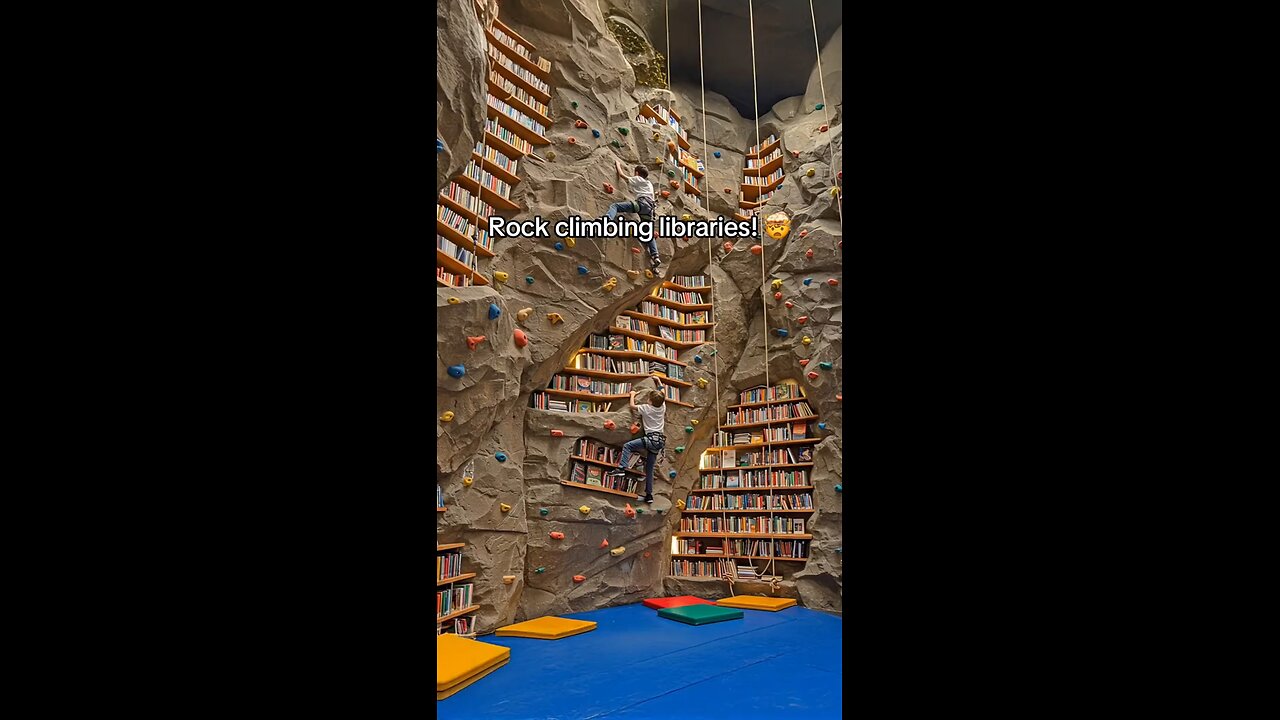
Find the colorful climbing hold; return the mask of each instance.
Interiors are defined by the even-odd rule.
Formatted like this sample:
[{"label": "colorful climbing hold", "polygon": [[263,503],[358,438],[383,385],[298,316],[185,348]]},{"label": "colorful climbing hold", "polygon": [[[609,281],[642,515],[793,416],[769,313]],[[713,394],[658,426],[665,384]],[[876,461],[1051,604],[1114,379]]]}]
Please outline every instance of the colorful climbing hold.
[{"label": "colorful climbing hold", "polygon": [[539,566],[535,571],[536,574],[541,574],[545,572],[546,568],[543,566]]},{"label": "colorful climbing hold", "polygon": [[674,470],[670,470],[668,474],[670,479],[675,479],[678,473]]},{"label": "colorful climbing hold", "polygon": [[577,119],[574,124],[575,128],[583,129],[588,127],[588,125],[583,119]]},{"label": "colorful climbing hold", "polygon": [[721,157],[721,151],[716,150],[718,151],[713,151],[713,153],[714,157],[719,158]]},{"label": "colorful climbing hold", "polygon": [[751,253],[758,256],[762,254],[764,248],[760,245],[753,245],[750,249]]},{"label": "colorful climbing hold", "polygon": [[770,283],[773,290],[778,290],[782,287],[783,283],[782,279],[775,279]]},{"label": "colorful climbing hold", "polygon": [[456,297],[449,297],[447,300],[448,304],[458,304],[460,303],[460,299]]},{"label": "colorful climbing hold", "polygon": [[449,375],[455,378],[460,378],[464,376],[466,371],[464,365],[454,365],[448,367],[447,371]]},{"label": "colorful climbing hold", "polygon": [[798,158],[800,154],[800,152],[799,151],[793,150],[792,153],[793,157]]},{"label": "colorful climbing hold", "polygon": [[604,540],[603,538],[599,547],[603,549],[609,546],[609,543],[606,537]]},{"label": "colorful climbing hold", "polygon": [[618,280],[614,277],[609,277],[606,281],[600,288],[606,292],[610,292],[614,290],[617,286]]},{"label": "colorful climbing hold", "polygon": [[586,580],[585,576],[581,575],[574,575],[573,579],[575,583],[580,583]]},{"label": "colorful climbing hold", "polygon": [[683,453],[685,449],[685,446],[678,446],[674,449],[676,453]]},{"label": "colorful climbing hold", "polygon": [[820,362],[819,367],[824,370],[829,370],[833,369],[833,362]]},{"label": "colorful climbing hold", "polygon": [[839,484],[835,485],[835,491],[838,492],[842,492],[842,484]]},{"label": "colorful climbing hold", "polygon": [[794,303],[789,300],[784,303],[785,307],[789,309],[794,307]]},{"label": "colorful climbing hold", "polygon": [[566,237],[564,240],[565,244],[570,248],[574,248],[576,246],[576,242],[575,238],[571,237]]},{"label": "colorful climbing hold", "polygon": [[799,365],[802,367],[806,367],[809,363],[811,360],[807,358],[803,358],[798,361]]},{"label": "colorful climbing hold", "polygon": [[554,243],[554,247],[557,251],[561,251],[564,250],[565,245],[561,242],[557,241],[558,242]]},{"label": "colorful climbing hold", "polygon": [[441,139],[437,139],[437,152],[439,153],[443,151],[445,147],[445,146]]},{"label": "colorful climbing hold", "polygon": [[688,213],[684,213],[683,215],[682,213],[681,219],[685,221],[688,221],[692,219],[692,215]]},{"label": "colorful climbing hold", "polygon": [[624,515],[630,518],[634,518],[637,512],[627,502],[624,511]]},{"label": "colorful climbing hold", "polygon": [[643,558],[647,558],[651,557],[651,552],[646,550],[643,554]]},{"label": "colorful climbing hold", "polygon": [[557,429],[550,430],[550,437],[563,437],[565,433],[561,430]]},{"label": "colorful climbing hold", "polygon": [[546,154],[547,159],[551,161],[555,160],[556,155],[554,151],[548,151]]},{"label": "colorful climbing hold", "polygon": [[452,411],[446,411],[442,414],[441,419],[444,422],[451,422],[454,418],[456,414]]},{"label": "colorful climbing hold", "polygon": [[563,322],[562,316],[558,313],[549,313],[547,316],[548,321],[553,325]]},{"label": "colorful climbing hold", "polygon": [[665,199],[670,197],[670,191],[665,189],[660,192],[661,196]]},{"label": "colorful climbing hold", "polygon": [[804,285],[807,286],[811,285],[812,279],[813,278],[805,278],[803,282]]},{"label": "colorful climbing hold", "polygon": [[723,249],[727,252],[732,252],[735,246],[730,242],[725,242],[723,245]]},{"label": "colorful climbing hold", "polygon": [[530,316],[534,309],[530,307],[526,307],[517,312],[517,320],[523,322]]},{"label": "colorful climbing hold", "polygon": [[571,106],[574,110],[578,108],[578,102],[576,101],[571,101]]},{"label": "colorful climbing hold", "polygon": [[709,382],[704,378],[697,378],[697,385],[701,388],[706,388]]},{"label": "colorful climbing hold", "polygon": [[800,237],[807,237],[808,233],[808,229],[801,230]]},{"label": "colorful climbing hold", "polygon": [[463,483],[465,487],[470,487],[474,481],[474,477],[468,476],[463,478]]},{"label": "colorful climbing hold", "polygon": [[832,187],[830,191],[830,193],[831,197],[836,198],[839,194],[839,188],[837,187]]},{"label": "colorful climbing hold", "polygon": [[815,173],[815,169],[814,168],[810,168],[806,171],[805,175],[808,177],[813,177]]},{"label": "colorful climbing hold", "polygon": [[820,126],[819,131],[822,132],[826,132],[829,128],[828,124],[824,124]]},{"label": "colorful climbing hold", "polygon": [[630,430],[632,434],[638,433],[640,429],[640,425],[634,423],[630,426]]},{"label": "colorful climbing hold", "polygon": [[616,148],[620,148],[620,142],[616,140],[612,140],[610,144],[612,147]]},{"label": "colorful climbing hold", "polygon": [[686,504],[684,500],[682,499],[678,499],[676,503],[677,506],[680,510],[684,510],[686,508]]},{"label": "colorful climbing hold", "polygon": [[488,314],[489,319],[493,320],[498,318],[501,314],[501,310],[495,303],[491,303],[489,307]]},{"label": "colorful climbing hold", "polygon": [[641,249],[637,247],[632,247],[631,250],[633,254],[637,254],[637,255],[641,253]]},{"label": "colorful climbing hold", "polygon": [[526,283],[530,285],[534,283],[534,277],[530,275],[529,275],[525,277],[525,279]]},{"label": "colorful climbing hold", "polygon": [[817,103],[815,106],[815,110],[821,110],[825,108],[824,103]]},{"label": "colorful climbing hold", "polygon": [[578,273],[581,275],[586,275],[589,271],[587,267],[583,265],[579,265],[577,268]]},{"label": "colorful climbing hold", "polygon": [[495,458],[500,462],[505,462],[508,457],[505,452],[500,451],[495,454]]},{"label": "colorful climbing hold", "polygon": [[635,511],[636,514],[641,514],[645,513],[644,508],[637,508]]},{"label": "colorful climbing hold", "polygon": [[612,420],[606,420],[604,423],[604,428],[608,430],[614,430],[616,427],[616,423]]},{"label": "colorful climbing hold", "polygon": [[690,421],[692,425],[696,426],[701,422],[697,419],[693,419]]},{"label": "colorful climbing hold", "polygon": [[539,513],[543,516],[547,516],[549,513],[549,509],[544,507],[545,508],[540,508]]},{"label": "colorful climbing hold", "polygon": [[614,192],[614,188],[611,184],[606,182],[607,183],[603,183],[603,188],[606,193],[611,194]]},{"label": "colorful climbing hold", "polygon": [[700,364],[704,361],[703,360],[701,355],[694,355],[694,360],[696,364]]},{"label": "colorful climbing hold", "polygon": [[466,340],[469,350],[474,351],[479,343],[483,342],[487,338],[484,336],[468,336]]},{"label": "colorful climbing hold", "polygon": [[842,394],[838,394],[837,393],[836,398],[838,402],[842,402]]},{"label": "colorful climbing hold", "polygon": [[509,274],[504,271],[496,271],[494,274],[497,281],[505,283],[509,279]]},{"label": "colorful climbing hold", "polygon": [[828,285],[833,287],[838,286],[839,282],[839,280],[835,278],[830,278],[827,282]]},{"label": "colorful climbing hold", "polygon": [[629,133],[629,129],[625,127],[621,127],[617,129],[623,136],[627,136]]},{"label": "colorful climbing hold", "polygon": [[775,334],[779,337],[785,338],[789,335],[789,331],[784,328],[775,328]]},{"label": "colorful climbing hold", "polygon": [[807,259],[812,259],[814,256],[814,252],[812,248],[808,248],[805,254]]},{"label": "colorful climbing hold", "polygon": [[576,142],[577,142],[575,137],[571,136],[567,138],[567,142],[572,145],[576,144]]},{"label": "colorful climbing hold", "polygon": [[843,174],[842,171],[838,171],[837,176],[838,181],[842,181],[843,177],[842,178]]},{"label": "colorful climbing hold", "polygon": [[645,277],[651,279],[654,277],[652,270],[648,269],[647,268],[644,272]]},{"label": "colorful climbing hold", "polygon": [[552,539],[556,539],[561,540],[565,537],[563,532],[553,531],[548,534]]},{"label": "colorful climbing hold", "polygon": [[817,425],[820,430],[825,430],[827,426],[826,422],[824,421],[820,421]]},{"label": "colorful climbing hold", "polygon": [[692,433],[694,429],[691,425],[687,425],[689,426],[685,426],[685,432],[688,433]]},{"label": "colorful climbing hold", "polygon": [[811,371],[807,373],[807,377],[812,380],[816,379],[820,376],[819,375],[816,371]]},{"label": "colorful climbing hold", "polygon": [[599,138],[601,135],[598,129],[592,129],[592,132],[593,138]]},{"label": "colorful climbing hold", "polygon": [[802,325],[806,323],[808,319],[808,316],[803,315],[796,318],[797,322],[797,323]]},{"label": "colorful climbing hold", "polygon": [[729,194],[732,192],[732,188],[729,187],[725,187],[724,189],[724,193]]},{"label": "colorful climbing hold", "polygon": [[517,576],[511,575],[503,575],[503,583],[509,585],[513,583]]},{"label": "colorful climbing hold", "polygon": [[812,340],[809,336],[804,336],[801,341],[804,345],[808,345],[811,344]]},{"label": "colorful climbing hold", "polygon": [[511,511],[511,505],[504,503],[500,503],[500,511],[504,513]]},{"label": "colorful climbing hold", "polygon": [[777,301],[781,301],[784,295],[780,292],[776,292],[774,295],[774,299]]},{"label": "colorful climbing hold", "polygon": [[585,514],[589,514],[591,510],[589,506],[584,505],[579,508],[580,513]]},{"label": "colorful climbing hold", "polygon": [[669,170],[666,173],[670,179],[675,177],[675,172],[671,170]]}]

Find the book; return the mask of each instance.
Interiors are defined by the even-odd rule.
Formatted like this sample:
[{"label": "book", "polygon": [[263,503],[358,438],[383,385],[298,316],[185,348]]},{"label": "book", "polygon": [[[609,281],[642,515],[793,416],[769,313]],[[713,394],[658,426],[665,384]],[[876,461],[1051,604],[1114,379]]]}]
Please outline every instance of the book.
[{"label": "book", "polygon": [[608,335],[608,349],[613,350],[624,350],[626,338],[621,335]]},{"label": "book", "polygon": [[602,484],[601,480],[603,472],[603,468],[596,466],[592,466],[587,469],[586,480],[585,484],[599,486]]}]

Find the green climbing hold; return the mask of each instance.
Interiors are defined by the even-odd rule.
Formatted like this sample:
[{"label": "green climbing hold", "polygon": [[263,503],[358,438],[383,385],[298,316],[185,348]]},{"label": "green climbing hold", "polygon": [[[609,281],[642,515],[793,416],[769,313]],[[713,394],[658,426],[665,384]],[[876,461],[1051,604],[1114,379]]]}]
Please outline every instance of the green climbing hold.
[{"label": "green climbing hold", "polygon": [[841,484],[837,484],[836,486],[835,484],[835,491],[838,492],[842,492],[842,486]]},{"label": "green climbing hold", "polygon": [[830,362],[820,362],[819,365],[820,368],[826,370],[830,370],[833,368],[833,364]]},{"label": "green climbing hold", "polygon": [[821,110],[825,107],[823,103],[817,103],[815,106],[815,110]]},{"label": "green climbing hold", "polygon": [[545,516],[549,514],[549,510],[546,508],[541,508],[540,511],[539,511],[541,515]]},{"label": "green climbing hold", "polygon": [[544,573],[546,568],[539,566],[535,571],[535,573],[539,574]]},{"label": "green climbing hold", "polygon": [[710,350],[709,356],[714,356],[716,355],[718,351],[716,350],[712,350],[711,352]]},{"label": "green climbing hold", "polygon": [[636,508],[636,513],[639,514],[644,514],[645,511],[644,508]]},{"label": "green climbing hold", "polygon": [[618,140],[613,140],[612,142],[611,140],[611,145],[615,148],[620,148],[620,144]]},{"label": "green climbing hold", "polygon": [[668,177],[673,178],[675,177],[675,173],[676,172],[668,170],[667,173]]},{"label": "green climbing hold", "polygon": [[686,433],[691,433],[693,432],[693,428],[690,424],[690,426],[685,426],[684,430],[685,430]]},{"label": "green climbing hold", "polygon": [[629,129],[624,127],[620,127],[622,128],[618,128],[619,132],[624,136],[627,136],[629,133]]},{"label": "green climbing hold", "polygon": [[663,514],[663,510],[661,509],[657,509],[656,511],[659,515]]},{"label": "green climbing hold", "polygon": [[678,446],[675,448],[675,452],[679,453],[683,453],[685,449],[685,446]]},{"label": "green climbing hold", "polygon": [[571,103],[571,107],[575,109],[579,108],[578,107],[578,102],[576,101],[572,101]]}]

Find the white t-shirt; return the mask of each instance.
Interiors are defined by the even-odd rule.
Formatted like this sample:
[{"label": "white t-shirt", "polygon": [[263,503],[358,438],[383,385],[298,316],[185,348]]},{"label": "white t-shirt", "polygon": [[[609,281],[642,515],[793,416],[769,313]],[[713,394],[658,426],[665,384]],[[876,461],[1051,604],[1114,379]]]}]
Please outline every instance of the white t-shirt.
[{"label": "white t-shirt", "polygon": [[655,407],[646,402],[643,404],[638,404],[636,408],[641,417],[643,431],[646,435],[651,432],[663,434],[665,425],[665,404],[661,407]]},{"label": "white t-shirt", "polygon": [[628,185],[638,200],[641,196],[646,196],[652,201],[656,201],[654,195],[654,188],[651,182],[646,178],[634,175],[627,178]]}]

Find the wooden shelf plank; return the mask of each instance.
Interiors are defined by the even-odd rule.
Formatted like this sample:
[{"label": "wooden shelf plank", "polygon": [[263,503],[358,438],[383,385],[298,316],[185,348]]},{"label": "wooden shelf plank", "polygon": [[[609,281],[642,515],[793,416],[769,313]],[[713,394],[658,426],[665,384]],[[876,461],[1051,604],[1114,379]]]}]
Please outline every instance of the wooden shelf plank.
[{"label": "wooden shelf plank", "polygon": [[758,487],[736,488],[695,488],[690,490],[691,493],[704,494],[733,493],[772,491],[811,491],[815,489],[815,486],[809,485],[807,486],[780,486]]},{"label": "wooden shelf plank", "polygon": [[666,402],[680,406],[691,408],[697,407],[695,405],[679,400],[668,398]]},{"label": "wooden shelf plank", "polygon": [[630,350],[613,350],[590,348],[583,348],[578,351],[581,354],[591,354],[628,359],[639,359],[648,360],[671,364],[683,367],[687,367],[686,363],[674,359],[666,358],[661,356],[640,351]]},{"label": "wooden shelf plank", "polygon": [[437,195],[439,203],[446,205],[467,217],[471,219],[473,223],[480,225],[487,230],[488,228],[488,214],[483,217],[454,200],[443,194]]},{"label": "wooden shelf plank", "polygon": [[568,481],[560,481],[561,485],[574,487],[606,493],[634,499],[640,499],[641,495],[629,493],[599,486],[576,483]]},{"label": "wooden shelf plank", "polygon": [[686,179],[684,179],[683,183],[686,194],[693,194],[701,197],[703,194],[698,188],[694,186]]},{"label": "wooden shelf plank", "polygon": [[494,257],[494,253],[475,242],[470,238],[463,235],[455,229],[450,226],[441,219],[437,217],[437,231],[464,249],[473,250],[479,255],[490,258]]},{"label": "wooden shelf plank", "polygon": [[759,168],[743,168],[744,175],[756,176],[767,175],[782,166],[784,156],[780,155]]},{"label": "wooden shelf plank", "polygon": [[707,341],[697,342],[684,342],[667,339],[633,330],[611,326],[607,329],[606,334],[620,334],[639,339],[660,342],[678,350],[686,350],[691,349],[705,343]]},{"label": "wooden shelf plank", "polygon": [[437,552],[445,551],[464,547],[466,543],[460,542],[456,543],[440,544],[437,545]]},{"label": "wooden shelf plank", "polygon": [[474,272],[468,267],[446,253],[437,247],[437,265],[443,267],[450,272],[461,275],[469,276],[475,285],[489,285],[488,280],[477,272]]},{"label": "wooden shelf plank", "polygon": [[465,175],[461,175],[453,178],[454,182],[466,188],[479,199],[491,207],[506,210],[521,210],[520,206],[485,186],[482,195],[479,182]]},{"label": "wooden shelf plank", "polygon": [[802,396],[797,398],[780,399],[750,403],[744,403],[726,406],[728,408],[759,407],[769,405],[795,402],[809,399],[806,397]]},{"label": "wooden shelf plank", "polygon": [[[644,379],[652,377],[651,373],[630,374],[618,373],[580,368],[566,367],[560,372],[565,373],[571,373],[606,379]],[[692,383],[660,375],[659,376],[664,384],[670,384],[686,388],[692,387]]]},{"label": "wooden shelf plank", "polygon": [[808,509],[775,509],[771,511],[766,509],[752,509],[746,510],[730,509],[720,510],[698,509],[684,509],[681,514],[750,514],[765,515],[771,512],[774,514],[785,513],[812,513],[816,511],[816,508]]},{"label": "wooden shelf plank", "polygon": [[506,114],[486,101],[486,106],[488,110],[488,116],[496,120],[502,125],[534,145],[549,145],[550,141],[532,129],[522,124],[516,119]]},{"label": "wooden shelf plank", "polygon": [[777,136],[773,142],[766,141],[762,144],[764,145],[759,152],[752,152],[748,151],[743,158],[750,159],[754,159],[769,154],[781,141],[781,136]]},{"label": "wooden shelf plank", "polygon": [[438,513],[445,512],[447,508],[443,507],[437,507],[437,511]]},{"label": "wooden shelf plank", "polygon": [[484,169],[492,175],[513,186],[520,182],[520,178],[506,169],[490,160],[483,158],[478,154],[473,151],[472,156],[473,160],[481,164]]},{"label": "wooden shelf plank", "polygon": [[[580,456],[571,455],[569,459],[573,460],[582,461],[590,464],[597,465],[611,469],[617,469],[617,465]],[[644,473],[630,467],[627,472],[638,476],[643,477]],[[586,487],[599,487],[592,485],[586,485]],[[561,481],[567,483],[570,481]]]},{"label": "wooden shelf plank", "polygon": [[560,396],[567,397],[575,399],[600,402],[610,402],[620,400],[628,400],[629,394],[612,395],[604,394],[596,394],[587,392],[562,390],[560,389],[549,388],[539,391]]},{"label": "wooden shelf plank", "polygon": [[774,426],[784,424],[802,422],[807,422],[811,420],[818,420],[819,416],[817,414],[788,419],[779,419],[741,424],[729,425],[721,425],[719,430],[730,430],[757,427]]},{"label": "wooden shelf plank", "polygon": [[660,285],[664,288],[682,291],[705,292],[709,292],[712,290],[711,286],[707,286],[687,287],[673,282],[665,281]]},{"label": "wooden shelf plank", "polygon": [[652,301],[672,308],[688,312],[707,310],[712,310],[714,306],[710,303],[694,304],[686,304],[656,295],[651,294],[644,299]]},{"label": "wooden shelf plank", "polygon": [[698,177],[702,178],[705,176],[705,172],[697,169],[696,161],[685,157],[682,155],[679,159],[679,164],[693,173]]},{"label": "wooden shelf plank", "polygon": [[437,581],[437,587],[451,584],[474,578],[477,574],[473,572],[471,573],[466,573],[453,577]]},{"label": "wooden shelf plank", "polygon": [[485,134],[485,143],[489,146],[497,149],[509,158],[516,159],[524,157],[528,152],[518,148],[499,137],[486,129]]},{"label": "wooden shelf plank", "polygon": [[753,533],[728,533],[722,532],[718,533],[714,532],[706,533],[677,531],[672,534],[673,537],[707,537],[730,538],[767,539],[782,539],[805,540],[812,539],[812,535],[808,534]]},{"label": "wooden shelf plank", "polygon": [[769,441],[758,443],[724,446],[713,446],[705,449],[709,451],[727,450],[750,449],[759,448],[769,446],[788,446],[808,444],[812,444],[820,442],[822,438],[805,438],[780,441]]},{"label": "wooden shelf plank", "polygon": [[782,463],[763,465],[736,466],[729,468],[700,468],[700,473],[706,474],[722,472],[726,470],[759,469],[767,469],[797,467],[809,467],[813,465],[812,461],[803,463]]},{"label": "wooden shelf plank", "polygon": [[473,612],[479,609],[479,605],[473,605],[473,606],[460,610],[454,612],[444,616],[439,616],[437,619],[437,624],[441,624],[448,621],[469,613]]},{"label": "wooden shelf plank", "polygon": [[[800,562],[807,562],[809,558],[796,558],[757,556],[735,555],[709,554],[698,554],[676,553],[670,556],[676,558],[720,559],[726,558],[731,559],[770,560]],[[738,581],[736,577],[734,581]]]},{"label": "wooden shelf plank", "polygon": [[692,329],[709,329],[714,327],[715,323],[682,323],[678,321],[651,315],[631,310],[626,310],[619,313],[624,315],[648,321],[656,324],[679,328]]},{"label": "wooden shelf plank", "polygon": [[773,190],[785,180],[786,176],[784,175],[765,185],[752,185],[744,183],[741,185],[743,192],[743,197],[749,197],[753,196],[757,197],[762,194]]}]

